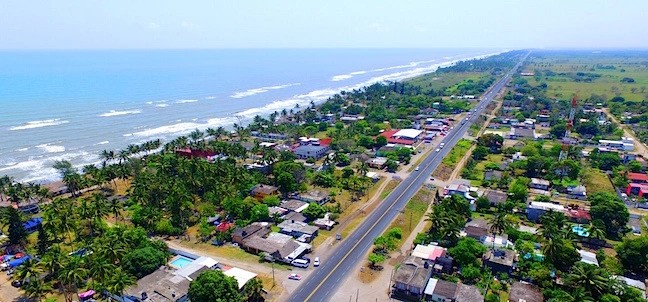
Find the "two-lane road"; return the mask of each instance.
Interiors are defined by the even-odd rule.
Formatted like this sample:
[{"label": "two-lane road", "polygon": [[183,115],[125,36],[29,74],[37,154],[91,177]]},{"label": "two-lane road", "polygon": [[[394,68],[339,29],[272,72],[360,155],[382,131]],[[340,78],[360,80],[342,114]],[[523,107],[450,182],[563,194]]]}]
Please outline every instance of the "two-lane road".
[{"label": "two-lane road", "polygon": [[349,272],[357,263],[365,261],[364,256],[371,247],[374,239],[382,233],[396,217],[408,202],[425,182],[441,162],[443,158],[449,151],[464,135],[474,120],[491,101],[496,94],[506,85],[512,74],[524,60],[526,55],[516,66],[486,92],[469,117],[459,122],[455,126],[442,141],[446,145],[438,152],[433,152],[424,159],[420,166],[419,171],[414,171],[395,188],[386,198],[357,228],[352,234],[342,240],[333,254],[317,268],[311,274],[292,295],[289,301],[293,302],[316,301],[328,301],[337,288],[343,286],[342,282]]}]

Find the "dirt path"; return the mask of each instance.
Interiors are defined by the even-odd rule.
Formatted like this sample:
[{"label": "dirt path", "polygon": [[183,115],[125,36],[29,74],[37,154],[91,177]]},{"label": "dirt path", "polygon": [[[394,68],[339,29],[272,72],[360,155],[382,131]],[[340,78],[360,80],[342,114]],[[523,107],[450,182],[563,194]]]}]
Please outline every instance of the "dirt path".
[{"label": "dirt path", "polygon": [[633,138],[635,142],[634,145],[636,149],[635,152],[641,155],[645,158],[648,158],[648,149],[645,144],[642,143],[636,136],[633,131],[629,129],[626,125],[620,123],[618,119],[614,115],[609,112],[608,108],[603,108],[602,110],[607,116],[610,119],[620,127],[624,132],[624,136]]}]

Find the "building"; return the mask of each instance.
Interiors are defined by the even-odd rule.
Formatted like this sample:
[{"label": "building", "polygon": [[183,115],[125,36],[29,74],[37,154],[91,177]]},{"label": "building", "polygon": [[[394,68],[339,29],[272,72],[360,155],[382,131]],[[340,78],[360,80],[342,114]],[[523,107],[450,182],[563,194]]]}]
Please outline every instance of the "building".
[{"label": "building", "polygon": [[509,302],[544,302],[544,297],[541,289],[538,287],[529,283],[523,282],[516,282],[511,285],[509,293]]},{"label": "building", "polygon": [[579,253],[581,257],[580,262],[582,262],[593,265],[599,266],[599,264],[595,253],[590,252],[582,250],[578,250],[578,254]]},{"label": "building", "polygon": [[574,199],[582,200],[586,200],[587,198],[586,187],[582,185],[577,185],[579,186],[568,186],[566,189],[568,197]]},{"label": "building", "polygon": [[551,183],[547,180],[536,178],[531,178],[531,182],[529,183],[529,187],[533,189],[547,191],[549,190],[550,186]]},{"label": "building", "polygon": [[636,195],[639,197],[644,197],[648,192],[648,184],[642,183],[630,183],[626,188],[626,193],[628,196],[631,195]]},{"label": "building", "polygon": [[511,139],[531,139],[535,140],[541,137],[535,132],[535,129],[523,128],[517,127],[513,127],[515,128],[511,128],[509,135],[510,140]]},{"label": "building", "polygon": [[256,184],[250,191],[250,195],[260,201],[269,196],[277,196],[279,193],[278,188],[274,186],[261,184]]},{"label": "building", "polygon": [[457,284],[450,282],[434,278],[430,278],[425,288],[424,293],[425,297],[424,298],[425,301],[433,301],[437,302],[454,301],[457,290]]},{"label": "building", "polygon": [[564,206],[547,202],[539,202],[533,201],[528,205],[526,209],[527,219],[534,222],[538,221],[543,214],[550,210],[558,212],[565,212]]},{"label": "building", "polygon": [[334,221],[330,219],[330,213],[326,213],[328,214],[325,214],[324,218],[320,218],[313,221],[313,225],[316,226],[321,229],[326,230],[331,230],[335,224],[335,221]]},{"label": "building", "polygon": [[257,275],[256,273],[250,272],[239,268],[233,267],[229,268],[229,266],[227,269],[223,268],[223,274],[226,276],[234,278],[237,282],[239,290],[242,290],[245,285],[248,282],[256,277]]},{"label": "building", "polygon": [[403,129],[401,130],[395,129],[391,130],[388,130],[381,133],[378,135],[385,137],[389,143],[394,144],[406,145],[411,146],[419,143],[423,137],[423,131],[415,129]]},{"label": "building", "polygon": [[372,182],[378,182],[380,179],[380,175],[379,173],[370,171],[365,174],[366,177],[372,180]]},{"label": "building", "polygon": [[187,148],[177,148],[179,149],[175,149],[175,153],[179,156],[189,158],[201,158],[209,160],[215,158],[218,154],[217,152],[210,150],[202,150]]},{"label": "building", "polygon": [[163,267],[138,280],[136,284],[125,291],[122,301],[129,302],[182,302],[189,301],[188,296],[189,285],[191,281],[188,278],[174,274],[174,270]]},{"label": "building", "polygon": [[484,297],[480,291],[477,287],[470,285],[462,284],[458,284],[456,294],[455,292],[455,297],[454,302],[484,302]]},{"label": "building", "polygon": [[629,151],[633,151],[634,149],[634,139],[627,137],[622,137],[622,139],[620,140],[599,140],[598,148],[605,148],[617,150]]},{"label": "building", "polygon": [[300,213],[310,205],[308,203],[301,200],[291,199],[283,201],[282,202],[279,206],[289,211],[296,212]]},{"label": "building", "polygon": [[612,276],[613,277],[610,279],[615,279],[624,283],[639,290],[642,294],[642,296],[645,300],[646,296],[646,284],[645,280],[637,280],[622,276]]},{"label": "building", "polygon": [[38,230],[42,224],[43,220],[41,217],[35,217],[23,222],[23,227],[27,233],[32,233]]},{"label": "building", "polygon": [[308,191],[308,192],[301,194],[301,193],[296,196],[296,199],[309,203],[314,202],[320,204],[318,205],[322,205],[329,201],[330,199],[328,192],[322,191]]},{"label": "building", "polygon": [[497,249],[493,250],[491,249],[484,254],[482,259],[484,266],[489,267],[494,274],[502,273],[511,274],[515,266],[515,261],[516,255],[514,251],[510,250],[501,249]]},{"label": "building", "polygon": [[471,189],[471,187],[467,185],[463,184],[454,184],[454,183],[447,186],[444,191],[444,195],[449,196],[457,194],[462,196],[468,199],[468,200],[472,200],[476,199],[474,197],[470,195]]},{"label": "building", "polygon": [[312,245],[295,241],[292,236],[278,233],[270,233],[263,237],[256,234],[245,239],[241,245],[242,248],[247,251],[256,255],[260,253],[265,253],[266,257],[287,263],[290,263],[312,249]]},{"label": "building", "polygon": [[329,149],[329,146],[315,145],[300,145],[294,149],[294,153],[298,159],[319,159],[323,157]]},{"label": "building", "polygon": [[486,236],[488,235],[490,226],[486,220],[481,218],[477,218],[467,222],[464,228],[464,232],[466,233],[466,236],[476,239],[480,241]]},{"label": "building", "polygon": [[397,297],[402,296],[406,299],[414,299],[418,300],[422,298],[428,281],[430,279],[432,272],[430,265],[420,258],[412,256],[410,256],[397,268],[392,278],[393,286],[392,290],[393,295]]},{"label": "building", "polygon": [[410,255],[416,257],[426,260],[434,262],[437,258],[446,256],[447,249],[439,246],[431,245],[424,245],[418,244],[414,249]]},{"label": "building", "polygon": [[648,175],[643,173],[635,173],[631,172],[627,174],[627,178],[631,183],[635,183],[639,184],[648,183]]},{"label": "building", "polygon": [[289,212],[282,216],[281,218],[285,220],[292,221],[302,222],[305,223],[309,219],[299,212],[297,212],[289,211]]},{"label": "building", "polygon": [[495,170],[489,170],[491,171],[486,171],[484,174],[484,180],[487,181],[499,181],[502,177],[504,172]]},{"label": "building", "polygon": [[488,199],[489,203],[493,206],[498,206],[498,205],[506,203],[508,196],[509,195],[505,192],[492,190],[488,190],[483,196]]},{"label": "building", "polygon": [[242,228],[236,228],[232,234],[232,241],[241,245],[243,244],[245,240],[254,235],[259,236],[263,236],[267,235],[270,231],[270,227],[268,223],[253,222],[249,225]]},{"label": "building", "polygon": [[277,225],[280,229],[280,233],[292,236],[301,242],[311,242],[313,238],[317,236],[319,228],[318,227],[309,225],[303,222],[292,220],[285,220]]},{"label": "building", "polygon": [[577,208],[569,208],[565,210],[565,215],[570,221],[581,224],[586,224],[590,222],[591,220],[591,216],[588,210]]},{"label": "building", "polygon": [[377,158],[372,158],[366,161],[367,165],[372,168],[379,169],[383,169],[385,166],[388,160],[386,157],[375,157]]}]

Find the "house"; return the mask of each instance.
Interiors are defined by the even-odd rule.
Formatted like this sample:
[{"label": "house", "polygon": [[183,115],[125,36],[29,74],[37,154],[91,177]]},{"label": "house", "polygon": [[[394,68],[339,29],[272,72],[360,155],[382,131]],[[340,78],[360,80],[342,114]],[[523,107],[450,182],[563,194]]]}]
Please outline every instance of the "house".
[{"label": "house", "polygon": [[316,226],[321,229],[326,230],[331,230],[335,224],[335,221],[334,221],[330,219],[330,213],[326,213],[328,214],[325,214],[324,218],[320,218],[313,221],[313,225]]},{"label": "house", "polygon": [[315,145],[300,145],[294,149],[294,153],[298,159],[319,159],[323,157],[329,149],[329,146]]},{"label": "house", "polygon": [[424,300],[427,301],[443,302],[448,301],[454,301],[457,290],[457,284],[443,280],[438,279],[434,278],[430,278],[427,283],[424,292]]},{"label": "house", "polygon": [[565,212],[564,206],[547,202],[536,202],[534,201],[529,204],[526,209],[527,219],[534,222],[538,221],[543,214],[550,210],[558,212]]},{"label": "house", "polygon": [[588,210],[577,208],[569,208],[565,210],[565,215],[570,221],[581,224],[586,224],[590,222],[591,220],[591,216]]},{"label": "house", "polygon": [[486,171],[484,174],[484,180],[487,181],[499,181],[502,177],[503,173],[502,171],[492,170],[490,171]]},{"label": "house", "polygon": [[629,153],[625,153],[623,154],[622,155],[622,161],[624,164],[634,160],[637,160],[638,157],[637,154]]},{"label": "house", "polygon": [[423,131],[415,129],[403,129],[401,130],[395,129],[391,130],[388,130],[381,133],[378,135],[385,137],[388,143],[404,145],[412,146],[420,142],[423,137]]},{"label": "house", "polygon": [[255,273],[251,272],[235,267],[231,267],[226,268],[222,269],[224,275],[230,277],[234,278],[237,282],[239,290],[242,290],[245,285],[245,284],[256,277],[258,275]]},{"label": "house", "polygon": [[433,245],[426,245],[418,244],[414,249],[410,255],[416,257],[426,260],[434,262],[437,258],[446,256],[447,249],[439,246]]},{"label": "house", "polygon": [[298,258],[312,249],[311,245],[293,240],[293,236],[277,233],[270,233],[263,237],[256,234],[245,239],[241,245],[242,248],[247,251],[256,255],[260,253],[265,253],[267,258],[275,259],[282,262],[289,263]]},{"label": "house", "polygon": [[280,229],[280,233],[292,236],[301,242],[310,242],[313,238],[317,236],[319,228],[318,227],[309,225],[303,222],[292,220],[285,220],[277,225]]},{"label": "house", "polygon": [[579,186],[568,186],[566,189],[568,197],[574,199],[583,200],[587,200],[586,187],[582,185],[577,185]]},{"label": "house", "polygon": [[364,175],[368,178],[371,179],[374,183],[379,181],[380,179],[380,175],[376,172],[369,171]]},{"label": "house", "polygon": [[308,192],[301,194],[301,193],[296,196],[296,199],[309,203],[314,202],[320,204],[318,205],[322,205],[330,200],[330,198],[328,194],[328,192],[322,191],[308,191]]},{"label": "house", "polygon": [[210,150],[203,150],[187,148],[178,148],[174,150],[177,155],[182,157],[191,158],[201,158],[209,160],[212,159],[218,155],[218,153],[214,151]]},{"label": "house", "polygon": [[458,284],[456,294],[455,292],[455,297],[454,302],[484,302],[484,297],[480,291],[477,287],[470,285],[462,284]]},{"label": "house", "polygon": [[164,267],[162,267],[150,274],[138,280],[136,284],[124,291],[124,295],[121,300],[125,302],[182,302],[189,301],[188,296],[189,285],[191,281],[188,278],[174,274],[174,271]]},{"label": "house", "polygon": [[516,153],[512,155],[512,159],[513,161],[517,161],[526,160],[527,158],[526,156],[522,155],[522,152],[516,152]]},{"label": "house", "polygon": [[63,194],[68,193],[68,189],[64,182],[60,181],[55,181],[43,185],[44,189],[45,188],[51,193],[52,197],[55,197]]},{"label": "house", "polygon": [[232,241],[241,245],[242,245],[245,240],[254,235],[263,236],[267,235],[270,231],[270,227],[268,223],[254,222],[242,228],[236,228],[232,234]]},{"label": "house", "polygon": [[261,184],[256,184],[250,191],[250,195],[260,201],[269,196],[277,196],[279,193],[278,188],[274,186]]},{"label": "house", "polygon": [[285,134],[275,133],[261,133],[258,131],[251,131],[251,137],[259,139],[269,140],[271,141],[284,140],[288,138]]},{"label": "house", "polygon": [[464,228],[464,231],[468,237],[474,238],[480,241],[489,233],[490,226],[486,220],[481,218],[477,218],[467,222]]},{"label": "house", "polygon": [[375,157],[377,158],[372,158],[366,161],[367,165],[372,168],[379,169],[383,169],[385,166],[388,160],[386,157]]},{"label": "house", "polygon": [[603,148],[607,148],[616,150],[629,151],[633,151],[634,149],[634,139],[632,138],[626,137],[622,137],[622,139],[620,140],[599,140],[598,148],[600,149]]},{"label": "house", "polygon": [[515,128],[511,128],[509,135],[510,140],[511,139],[531,139],[535,140],[541,137],[535,132],[535,129],[524,128],[514,127]]},{"label": "house", "polygon": [[578,254],[579,253],[581,257],[580,262],[588,263],[589,264],[599,266],[599,264],[595,253],[590,252],[582,250],[578,250]]},{"label": "house", "polygon": [[309,203],[305,202],[301,200],[291,199],[283,201],[282,201],[281,205],[279,206],[287,210],[300,213],[309,206]]},{"label": "house", "polygon": [[639,184],[648,183],[648,174],[640,173],[635,173],[631,172],[627,174],[627,178],[631,183],[635,183]]},{"label": "house", "polygon": [[397,268],[393,276],[393,293],[396,297],[401,295],[407,298],[411,299],[413,298],[418,300],[422,298],[428,281],[430,279],[432,272],[431,266],[421,258],[410,256]]},{"label": "house", "polygon": [[531,182],[529,183],[529,187],[533,189],[548,191],[550,187],[550,182],[547,180],[536,178],[531,178]]},{"label": "house", "polygon": [[504,273],[509,274],[514,270],[515,264],[516,253],[511,250],[499,249],[491,249],[484,254],[482,259],[484,266],[488,267],[494,274],[499,273]]},{"label": "house", "polygon": [[628,196],[631,195],[636,195],[639,197],[644,197],[648,192],[648,184],[642,183],[630,183],[626,188],[626,192],[625,192]]},{"label": "house", "polygon": [[488,190],[483,196],[488,199],[489,203],[493,206],[498,206],[498,205],[506,203],[508,196],[509,195],[505,192],[492,190]]},{"label": "house", "polygon": [[544,302],[544,297],[542,291],[539,287],[526,282],[516,282],[511,285],[509,293],[509,302]]},{"label": "house", "polygon": [[642,293],[642,296],[645,300],[646,296],[646,285],[645,280],[637,280],[622,276],[612,276],[611,279],[614,279],[622,282],[628,285],[637,289]]},{"label": "house", "polygon": [[470,200],[476,199],[474,197],[470,195],[471,189],[471,187],[467,185],[463,184],[454,184],[454,183],[449,185],[445,188],[444,193],[445,196],[449,196],[457,194],[462,196]]},{"label": "house", "polygon": [[35,217],[23,222],[23,226],[24,230],[28,233],[32,233],[38,230],[42,224],[43,220],[41,217]]},{"label": "house", "polygon": [[291,211],[280,217],[283,219],[289,221],[305,222],[304,223],[309,219],[299,212],[295,212]]},{"label": "house", "polygon": [[269,215],[270,217],[274,217],[275,215],[280,217],[288,213],[289,212],[287,209],[277,206],[272,206],[270,207],[269,208]]}]

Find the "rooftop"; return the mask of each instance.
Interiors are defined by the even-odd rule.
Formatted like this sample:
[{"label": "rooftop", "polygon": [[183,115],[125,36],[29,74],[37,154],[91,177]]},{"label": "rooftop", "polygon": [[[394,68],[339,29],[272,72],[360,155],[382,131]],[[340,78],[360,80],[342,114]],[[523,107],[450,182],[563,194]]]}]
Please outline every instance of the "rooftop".
[{"label": "rooftop", "polygon": [[509,296],[509,302],[544,302],[544,297],[541,290],[536,286],[529,283],[523,282],[516,282],[511,285]]},{"label": "rooftop", "polygon": [[245,284],[250,280],[256,277],[257,275],[256,273],[250,272],[239,268],[233,267],[226,270],[223,270],[224,275],[235,278],[237,281],[239,289],[242,289]]},{"label": "rooftop", "polygon": [[425,288],[430,274],[430,268],[426,269],[424,266],[424,260],[413,256],[410,256],[400,265],[394,274],[393,280],[402,284],[406,284],[420,288]]},{"label": "rooftop", "polygon": [[163,267],[137,281],[136,285],[126,290],[125,293],[136,297],[142,297],[142,293],[145,293],[148,298],[142,301],[163,302],[167,301],[174,302],[187,295],[189,287],[190,281],[183,276],[175,275],[173,270],[169,270]]},{"label": "rooftop", "polygon": [[474,286],[462,284],[459,284],[456,293],[455,298],[455,302],[480,302],[484,301],[484,297],[478,288]]},{"label": "rooftop", "polygon": [[278,227],[284,232],[292,233],[293,232],[297,232],[307,234],[311,234],[311,235],[317,232],[319,228],[315,226],[312,226],[302,222],[291,220],[285,220],[279,224]]},{"label": "rooftop", "polygon": [[484,196],[488,199],[490,203],[494,204],[498,204],[506,202],[508,195],[506,192],[490,190],[488,190]]},{"label": "rooftop", "polygon": [[531,183],[534,184],[549,186],[550,184],[551,183],[547,180],[536,178],[531,178]]},{"label": "rooftop", "polygon": [[451,299],[454,299],[457,289],[457,284],[443,280],[435,278],[430,278],[425,288],[424,293],[427,295],[435,295]]},{"label": "rooftop", "polygon": [[565,211],[565,207],[561,205],[547,202],[540,202],[534,201],[529,204],[527,208],[544,210],[545,211],[553,210],[556,211],[563,212]]},{"label": "rooftop", "polygon": [[648,182],[648,175],[643,173],[634,173],[630,172],[632,173],[628,173],[627,178],[632,182],[640,181],[647,182]]},{"label": "rooftop", "polygon": [[424,131],[413,129],[403,129],[393,134],[393,137],[400,138],[408,139],[412,140],[417,138]]},{"label": "rooftop", "polygon": [[484,255],[484,259],[486,259],[491,262],[507,266],[513,266],[515,258],[515,252],[510,250],[500,249],[492,250],[487,251]]},{"label": "rooftop", "polygon": [[293,199],[291,199],[286,201],[282,202],[280,206],[285,209],[296,212],[300,212],[307,208],[308,207],[308,203],[299,200]]},{"label": "rooftop", "polygon": [[433,245],[422,245],[418,244],[413,250],[411,255],[420,258],[433,261],[440,257],[444,256],[447,253],[445,248]]},{"label": "rooftop", "polygon": [[278,188],[274,186],[261,184],[256,184],[251,190],[252,193],[255,194],[259,194],[270,195],[276,193],[278,190]]}]

